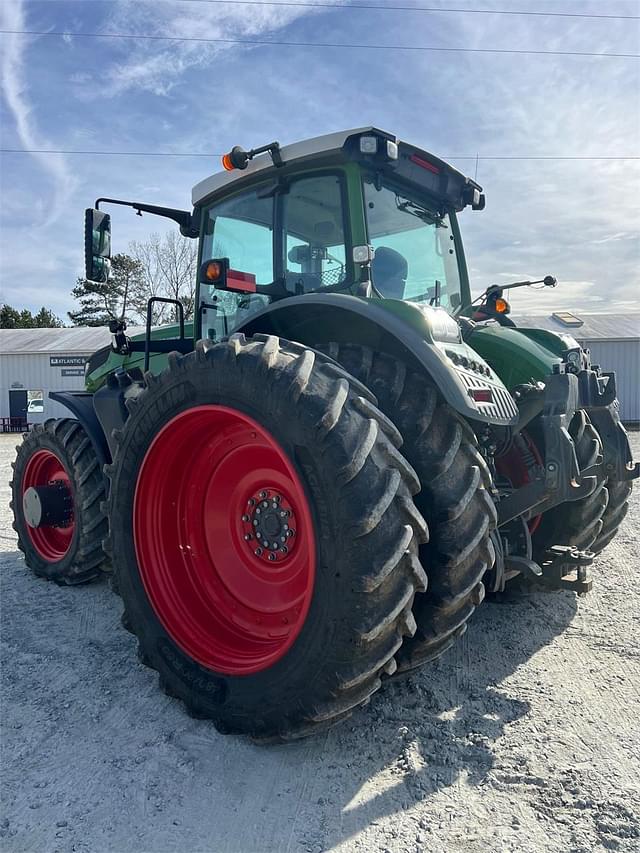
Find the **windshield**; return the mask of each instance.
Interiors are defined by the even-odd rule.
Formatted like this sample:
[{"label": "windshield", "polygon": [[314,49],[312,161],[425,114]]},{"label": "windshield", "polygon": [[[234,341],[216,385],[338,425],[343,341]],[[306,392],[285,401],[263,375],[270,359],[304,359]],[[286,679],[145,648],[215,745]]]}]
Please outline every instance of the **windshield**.
[{"label": "windshield", "polygon": [[376,175],[365,179],[365,196],[369,241],[376,251],[372,266],[373,284],[384,297],[444,306],[452,311],[461,303],[460,279],[454,238],[448,214],[444,210],[438,211],[436,205],[424,197],[419,190],[401,188],[387,184]]}]

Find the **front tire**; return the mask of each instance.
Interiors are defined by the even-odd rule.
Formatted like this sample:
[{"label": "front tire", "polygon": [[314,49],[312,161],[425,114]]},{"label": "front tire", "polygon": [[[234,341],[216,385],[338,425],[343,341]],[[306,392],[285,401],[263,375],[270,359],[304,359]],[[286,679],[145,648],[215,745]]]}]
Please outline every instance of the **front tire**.
[{"label": "front tire", "polygon": [[[609,504],[610,496],[606,481],[599,482],[592,494],[581,500],[566,502],[543,513],[539,524],[532,535],[533,558],[539,562],[544,560],[547,550],[554,545],[570,545],[582,550],[591,550],[597,554],[604,546],[597,548],[597,544],[602,534],[604,520]],[[580,409],[573,417],[569,426],[569,431],[574,442],[576,456],[580,469],[583,470],[596,463],[602,452],[602,446],[600,437],[584,411]]]},{"label": "front tire", "polygon": [[[18,546],[24,554],[26,563],[35,574],[60,584],[76,585],[88,582],[101,576],[108,567],[108,559],[101,542],[107,536],[108,526],[100,507],[105,495],[105,481],[89,436],[77,419],[49,419],[42,425],[36,424],[18,447],[13,469],[11,507],[14,513],[13,527],[18,536]],[[27,491],[57,488],[65,506],[65,516],[53,524],[30,525],[25,514],[24,496]]]},{"label": "front tire", "polygon": [[[399,453],[400,435],[373,404],[367,391],[336,366],[307,348],[271,337],[235,335],[223,343],[200,342],[192,355],[170,357],[170,367],[158,377],[146,374],[146,388],[132,403],[109,474],[111,481],[109,512],[115,569],[128,625],[137,636],[142,660],[159,672],[161,687],[184,701],[192,715],[211,719],[222,732],[247,734],[260,739],[290,739],[310,734],[346,716],[378,690],[382,673],[392,673],[402,639],[415,631],[412,609],[415,592],[427,584],[417,556],[418,544],[426,539],[426,526],[411,497],[420,488],[414,472]],[[273,505],[284,507],[297,526],[288,552],[280,551],[280,535],[286,532]],[[256,541],[255,534],[269,515],[269,534]]]}]

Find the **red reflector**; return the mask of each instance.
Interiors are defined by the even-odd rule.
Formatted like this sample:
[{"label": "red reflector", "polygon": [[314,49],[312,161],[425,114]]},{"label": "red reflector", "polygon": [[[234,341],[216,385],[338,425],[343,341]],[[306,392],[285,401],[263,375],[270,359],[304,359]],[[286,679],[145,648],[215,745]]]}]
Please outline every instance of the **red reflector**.
[{"label": "red reflector", "polygon": [[491,389],[487,388],[483,388],[479,389],[469,389],[469,393],[473,400],[477,402],[488,403],[493,403],[493,393]]},{"label": "red reflector", "polygon": [[422,158],[415,154],[413,154],[409,157],[410,161],[423,168],[435,174],[439,174],[440,172],[439,168],[434,165],[430,162]]},{"label": "red reflector", "polygon": [[227,271],[226,284],[226,288],[230,290],[248,292],[256,292],[256,275],[230,269]]}]

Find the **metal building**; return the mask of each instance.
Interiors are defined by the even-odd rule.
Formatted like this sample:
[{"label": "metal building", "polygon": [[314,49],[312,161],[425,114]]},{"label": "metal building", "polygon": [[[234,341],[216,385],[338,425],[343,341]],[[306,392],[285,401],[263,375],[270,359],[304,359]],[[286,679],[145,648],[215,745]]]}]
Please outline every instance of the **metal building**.
[{"label": "metal building", "polygon": [[[59,390],[81,390],[84,386],[84,365],[88,357],[96,350],[110,343],[111,337],[106,327],[75,327],[59,329],[0,330],[0,423],[8,423],[9,418],[18,419],[22,424],[43,422],[47,417],[61,417],[69,414],[64,407],[48,398],[49,391]],[[623,420],[628,423],[640,423],[640,313],[616,314],[572,314],[568,312],[558,312],[549,316],[513,315],[517,325],[545,328],[570,334],[591,351],[592,361],[607,371],[616,371]],[[142,331],[131,329],[130,333]]]},{"label": "metal building", "polygon": [[543,328],[572,335],[583,347],[590,349],[592,363],[600,365],[603,371],[612,371],[616,373],[618,393],[621,406],[621,417],[626,424],[638,424],[640,420],[640,312],[621,314],[588,314],[559,311],[551,315],[539,316],[514,314],[513,318],[516,325]]},{"label": "metal building", "polygon": [[40,423],[50,417],[63,417],[69,414],[65,408],[48,397],[49,391],[64,390],[80,390],[84,388],[84,366],[87,359],[94,351],[110,343],[111,335],[105,327],[76,327],[55,329],[0,329],[0,425],[0,429],[24,430],[24,423]]}]

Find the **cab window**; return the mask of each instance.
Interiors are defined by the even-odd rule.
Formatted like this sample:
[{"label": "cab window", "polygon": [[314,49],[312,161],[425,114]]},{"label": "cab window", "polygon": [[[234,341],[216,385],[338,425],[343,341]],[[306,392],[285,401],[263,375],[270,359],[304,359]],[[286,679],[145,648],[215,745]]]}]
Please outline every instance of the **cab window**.
[{"label": "cab window", "polygon": [[461,289],[455,242],[449,216],[446,211],[438,210],[435,202],[429,200],[416,188],[401,188],[385,184],[377,178],[365,179],[365,196],[369,241],[376,250],[372,266],[372,278],[375,287],[384,297],[442,305],[452,310],[459,305]]},{"label": "cab window", "polygon": [[[232,269],[255,275],[257,285],[271,284],[274,280],[274,200],[272,194],[261,197],[259,187],[213,205],[206,213],[201,257],[203,261],[212,258],[227,258]],[[203,284],[200,288],[200,309],[202,313],[202,336],[217,340],[231,333],[235,328],[269,303],[269,297],[263,295],[234,293]]]},{"label": "cab window", "polygon": [[343,283],[346,278],[346,263],[343,191],[340,179],[337,175],[319,175],[295,180],[283,196],[283,204],[285,264],[285,288],[292,293],[307,293]]}]

